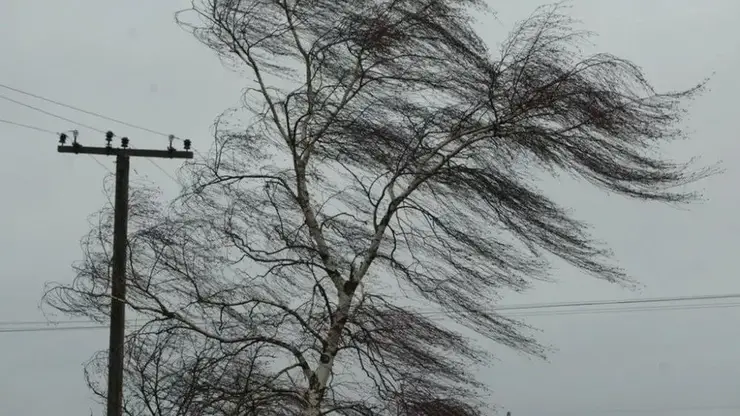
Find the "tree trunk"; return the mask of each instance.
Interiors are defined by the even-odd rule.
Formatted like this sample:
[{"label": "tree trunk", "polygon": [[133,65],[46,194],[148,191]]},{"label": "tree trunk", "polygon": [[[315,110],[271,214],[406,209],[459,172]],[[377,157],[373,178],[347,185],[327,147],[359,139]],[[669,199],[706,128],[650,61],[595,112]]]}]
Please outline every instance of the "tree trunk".
[{"label": "tree trunk", "polygon": [[334,322],[327,334],[326,344],[324,348],[318,365],[312,374],[306,394],[307,407],[304,413],[305,416],[319,416],[321,413],[321,405],[332,371],[333,363],[341,342],[341,336],[347,321],[354,292],[356,285],[351,282],[346,283],[344,292],[340,292],[338,307],[334,314]]}]

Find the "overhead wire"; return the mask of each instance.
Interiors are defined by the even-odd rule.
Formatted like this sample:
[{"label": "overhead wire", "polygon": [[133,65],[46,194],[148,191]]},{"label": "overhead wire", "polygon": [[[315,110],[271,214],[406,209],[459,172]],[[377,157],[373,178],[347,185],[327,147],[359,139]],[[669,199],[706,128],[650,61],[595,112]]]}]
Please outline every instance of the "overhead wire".
[{"label": "overhead wire", "polygon": [[666,407],[623,408],[584,410],[573,410],[565,412],[561,412],[551,413],[547,412],[542,415],[546,416],[574,416],[583,415],[606,414],[613,414],[617,415],[622,414],[648,414],[674,412],[697,411],[735,410],[740,408],[740,404],[729,404],[727,405],[702,405],[688,406]]},{"label": "overhead wire", "polygon": [[515,318],[520,317],[562,316],[571,315],[596,315],[614,313],[647,312],[658,311],[665,311],[678,310],[683,311],[705,309],[719,309],[740,307],[740,301],[733,303],[712,303],[692,305],[670,305],[647,307],[606,308],[599,309],[575,310],[561,310],[548,312],[548,311],[509,313],[504,312],[504,316]]},{"label": "overhead wire", "polygon": [[38,127],[31,125],[20,123],[9,120],[4,119],[0,119],[0,123],[3,123],[16,126],[19,127],[30,129],[41,132],[52,134],[58,134],[58,132],[56,132],[46,129]]},{"label": "overhead wire", "polygon": [[[55,104],[101,118],[162,136],[169,137],[169,135],[109,117],[73,106],[35,94],[31,93],[2,84],[0,84],[1,87],[14,91]],[[107,131],[55,114],[40,108],[14,99],[0,93],[0,98],[10,102],[33,110],[52,117],[71,123],[76,126],[82,127],[105,134]],[[147,158],[147,161],[155,166],[159,170],[175,182],[179,184],[178,180],[153,160]],[[19,125],[19,124],[8,120],[8,124]],[[51,132],[43,129],[40,131]],[[98,164],[102,164],[94,158]],[[30,128],[40,130],[31,126]],[[27,125],[21,125],[23,127],[27,127]]]},{"label": "overhead wire", "polygon": [[95,112],[87,110],[65,103],[32,93],[0,83],[0,87],[9,90],[28,96],[38,99],[60,106],[70,109],[113,122],[143,131],[162,136],[169,137],[169,135],[164,133],[111,117]]},{"label": "overhead wire", "polygon": [[[106,133],[106,131],[80,122],[72,119],[61,116],[31,105],[16,100],[0,94],[0,98],[13,103],[39,112],[44,114],[70,123],[75,126],[82,127],[101,133]],[[6,120],[2,119],[0,122],[52,134],[58,135],[60,133],[26,124],[14,122],[10,120]],[[179,184],[178,180],[163,168],[152,160],[147,158],[147,160],[174,182]],[[88,155],[94,162],[110,173],[114,173],[110,167],[105,166],[102,162],[92,155],[88,154]],[[139,172],[135,169],[133,169],[135,173]],[[134,146],[130,146],[131,148],[135,148]],[[28,94],[34,96],[36,95]]]},{"label": "overhead wire", "polygon": [[498,310],[517,309],[515,310],[550,308],[559,308],[573,306],[596,306],[619,305],[625,305],[651,303],[662,302],[677,302],[703,300],[715,300],[740,299],[740,293],[730,293],[732,294],[710,295],[699,295],[685,296],[663,297],[640,298],[634,299],[622,299],[603,301],[585,301],[569,302],[547,303],[535,303],[523,305],[512,305],[497,307]]},{"label": "overhead wire", "polygon": [[0,98],[15,104],[31,109],[52,117],[71,123],[74,125],[87,128],[98,132],[105,133],[106,131],[79,122],[47,111],[29,104],[24,103],[1,94],[0,93]]},{"label": "overhead wire", "polygon": [[[26,91],[22,89],[10,86],[6,84],[0,83],[0,87],[15,92],[53,104],[96,117],[116,123],[167,138],[173,137],[176,140],[183,140],[175,135],[169,134],[129,122],[116,118],[104,115],[98,112],[88,110],[66,103],[37,94]],[[202,156],[195,148],[194,152],[200,156]]]},{"label": "overhead wire", "polygon": [[0,333],[17,333],[40,332],[63,331],[89,330],[93,330],[104,329],[108,328],[107,326],[93,325],[83,325],[81,326],[53,327],[45,327],[23,328],[0,328]]},{"label": "overhead wire", "polygon": [[[740,302],[728,303],[714,303],[708,302],[697,304],[675,304],[648,306],[627,306],[623,303],[609,308],[593,309],[592,306],[607,305],[614,305],[614,301],[586,301],[582,302],[569,302],[545,304],[532,304],[510,305],[492,308],[485,312],[492,312],[503,311],[502,316],[515,318],[542,316],[590,315],[609,313],[646,312],[669,311],[682,311],[702,309],[714,309],[736,307],[740,307]],[[0,321],[0,333],[39,332],[52,331],[104,329],[109,327],[88,320],[50,321]],[[692,296],[643,299],[630,299],[618,302],[662,303],[669,302],[686,302],[710,299],[740,299],[740,294],[729,294],[727,295]],[[420,315],[428,317],[444,317],[449,315],[445,312],[439,311],[417,311]],[[567,310],[541,311],[567,305],[575,309]],[[128,325],[136,325],[136,321],[128,321]]]},{"label": "overhead wire", "polygon": [[[0,123],[4,123],[6,124],[33,130],[54,135],[58,135],[61,133],[56,132],[36,126],[12,121],[13,120],[0,119]],[[108,172],[113,173],[112,169],[106,166],[100,161],[92,155],[87,155],[96,163]],[[7,98],[0,96],[0,98]],[[71,123],[76,124],[75,121]],[[65,121],[70,121],[65,119]]]},{"label": "overhead wire", "polygon": [[[15,92],[44,101],[76,111],[123,125],[143,131],[162,136],[170,139],[171,137],[177,140],[183,140],[175,135],[168,134],[119,119],[104,115],[100,113],[88,110],[75,106],[37,94],[32,93],[24,90],[0,83],[0,87]],[[158,164],[150,159],[146,159],[170,178],[177,183],[180,183]],[[197,149],[193,149],[194,153],[198,154],[199,156],[203,157]],[[55,114],[51,116],[57,117]],[[37,109],[38,110],[43,112],[43,110]]]}]

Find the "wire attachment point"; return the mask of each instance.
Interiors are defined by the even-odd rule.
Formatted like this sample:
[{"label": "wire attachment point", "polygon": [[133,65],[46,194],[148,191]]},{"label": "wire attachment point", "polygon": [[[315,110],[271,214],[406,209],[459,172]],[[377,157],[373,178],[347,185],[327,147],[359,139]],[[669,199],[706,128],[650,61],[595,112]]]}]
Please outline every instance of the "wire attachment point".
[{"label": "wire attachment point", "polygon": [[73,141],[72,146],[75,150],[79,150],[82,146],[78,143],[78,139],[79,131],[77,130],[71,130],[72,135],[73,137]]}]

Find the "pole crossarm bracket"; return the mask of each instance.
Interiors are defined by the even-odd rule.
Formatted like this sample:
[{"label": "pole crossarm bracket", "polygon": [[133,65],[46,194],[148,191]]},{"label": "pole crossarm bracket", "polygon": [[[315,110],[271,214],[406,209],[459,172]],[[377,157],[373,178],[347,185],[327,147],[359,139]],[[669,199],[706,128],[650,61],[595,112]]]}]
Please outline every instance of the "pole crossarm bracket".
[{"label": "pole crossarm bracket", "polygon": [[193,151],[186,151],[170,149],[165,150],[147,149],[120,148],[108,147],[95,147],[83,146],[79,145],[58,146],[58,153],[86,154],[109,156],[149,157],[156,158],[189,159],[193,158]]}]

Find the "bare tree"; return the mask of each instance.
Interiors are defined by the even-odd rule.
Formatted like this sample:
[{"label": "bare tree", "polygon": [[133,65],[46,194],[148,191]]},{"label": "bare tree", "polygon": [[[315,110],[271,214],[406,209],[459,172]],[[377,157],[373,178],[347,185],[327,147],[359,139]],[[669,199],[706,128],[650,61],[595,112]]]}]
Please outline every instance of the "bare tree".
[{"label": "bare tree", "polygon": [[[472,342],[450,323],[472,330],[481,337],[536,356],[545,352],[521,323],[499,315],[493,308],[502,289],[525,290],[534,279],[548,279],[548,257],[558,257],[598,278],[621,284],[630,280],[610,259],[610,252],[590,238],[589,229],[534,185],[538,175],[568,173],[604,189],[636,199],[681,203],[697,197],[683,186],[711,172],[661,158],[659,144],[684,137],[679,127],[685,104],[704,84],[680,92],[656,93],[635,64],[607,53],[585,56],[577,49],[590,33],[578,30],[561,5],[542,7],[516,28],[495,52],[472,30],[472,13],[487,11],[483,0],[199,0],[179,21],[235,70],[242,71],[253,81],[243,97],[251,118],[243,125],[233,110],[216,120],[214,148],[202,162],[190,167],[188,192],[168,208],[141,209],[130,234],[129,305],[155,331],[137,330],[130,336],[129,393],[127,403],[132,414],[462,416],[483,414],[490,408],[480,401],[483,386],[471,376],[470,365],[486,365],[491,350]],[[46,297],[52,306],[66,312],[105,319],[106,303],[108,221],[95,230],[74,284],[53,287]]]},{"label": "bare tree", "polygon": [[[146,329],[140,328],[130,335],[128,342],[128,362],[125,375],[125,414],[131,416],[151,415],[156,416],[210,415],[214,416],[237,415],[251,416],[267,414],[272,415],[288,415],[286,401],[292,400],[293,392],[284,390],[280,385],[272,382],[272,376],[265,368],[270,356],[261,352],[262,346],[224,345],[190,331],[156,327],[150,323]],[[88,364],[85,371],[88,384],[102,402],[105,398],[105,380],[101,378],[106,368],[107,356],[100,352]]]}]

